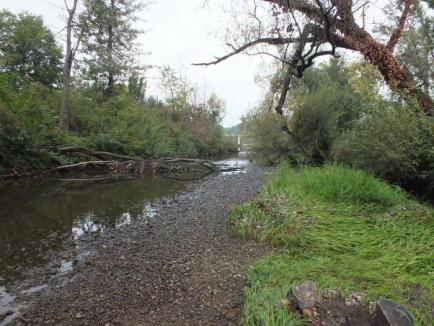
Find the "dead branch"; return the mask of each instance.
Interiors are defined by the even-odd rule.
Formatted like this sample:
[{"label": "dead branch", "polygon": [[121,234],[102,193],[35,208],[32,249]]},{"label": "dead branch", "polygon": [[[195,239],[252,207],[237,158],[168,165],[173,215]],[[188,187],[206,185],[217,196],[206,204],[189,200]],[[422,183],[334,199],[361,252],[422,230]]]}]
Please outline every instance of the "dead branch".
[{"label": "dead branch", "polygon": [[247,43],[235,49],[235,50],[228,54],[224,56],[218,58],[214,61],[202,63],[195,63],[192,65],[197,66],[204,66],[215,65],[231,57],[259,44],[280,45],[284,45],[289,43],[293,43],[299,41],[299,39],[289,38],[260,38],[253,41]]},{"label": "dead branch", "polygon": [[142,161],[144,161],[144,158],[133,156],[117,154],[109,152],[99,151],[95,151],[82,147],[67,147],[63,148],[59,148],[58,151],[61,153],[79,153],[84,154],[95,157],[96,158],[104,160],[108,157],[125,160]]},{"label": "dead branch", "polygon": [[107,167],[111,168],[112,166],[116,164],[116,162],[114,161],[89,161],[85,162],[82,162],[74,164],[71,164],[65,165],[47,170],[42,172],[41,174],[48,174],[72,170],[77,170],[84,169],[90,167],[96,168]]}]

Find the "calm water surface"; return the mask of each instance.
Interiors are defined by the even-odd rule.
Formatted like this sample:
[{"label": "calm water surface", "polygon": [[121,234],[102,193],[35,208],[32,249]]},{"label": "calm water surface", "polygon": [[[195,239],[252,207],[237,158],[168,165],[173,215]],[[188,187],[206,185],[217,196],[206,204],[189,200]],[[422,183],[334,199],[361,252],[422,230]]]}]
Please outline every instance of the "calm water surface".
[{"label": "calm water surface", "polygon": [[69,238],[77,239],[84,234],[88,233],[103,232],[108,228],[117,228],[135,221],[151,218],[157,213],[152,205],[152,200],[165,196],[169,196],[186,188],[188,183],[154,177],[142,179],[92,182],[51,180],[43,179],[30,180],[1,184],[0,189],[0,284],[6,281],[13,281],[17,279],[29,268],[47,263],[49,259],[49,252],[61,251],[65,240]]},{"label": "calm water surface", "polygon": [[[91,181],[48,179],[23,180],[0,183],[0,326],[6,325],[18,315],[22,305],[14,303],[15,295],[7,291],[10,284],[21,284],[26,280],[28,285],[19,292],[24,295],[42,291],[47,284],[32,284],[31,273],[29,282],[29,271],[34,271],[33,268],[42,267],[43,273],[49,273],[44,268],[52,263],[53,257],[67,249],[67,244],[72,241],[78,246],[83,235],[104,232],[109,229],[118,228],[137,221],[146,221],[155,216],[158,208],[152,204],[155,199],[171,196],[186,189],[190,182],[158,177],[144,177],[146,178]],[[241,155],[237,158],[221,160],[215,163],[224,164],[228,167],[238,167],[248,165],[249,161]],[[56,268],[56,274],[61,275],[73,270],[73,262],[65,259]],[[185,180],[198,180],[197,176],[182,176],[178,179]],[[242,173],[244,171],[222,172],[222,174]],[[84,252],[79,255],[91,254]]]}]

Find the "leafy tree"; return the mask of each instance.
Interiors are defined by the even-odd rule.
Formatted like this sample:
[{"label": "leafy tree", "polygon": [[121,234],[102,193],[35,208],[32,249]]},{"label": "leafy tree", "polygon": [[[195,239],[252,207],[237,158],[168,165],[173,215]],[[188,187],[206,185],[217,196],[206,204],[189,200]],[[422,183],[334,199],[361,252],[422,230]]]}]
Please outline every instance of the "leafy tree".
[{"label": "leafy tree", "polygon": [[[136,0],[84,0],[85,10],[81,15],[82,25],[87,27],[83,36],[83,51],[85,55],[85,60],[86,66],[84,70],[84,77],[103,89],[106,96],[111,97],[115,95],[115,86],[117,81],[124,81],[131,72],[135,70],[134,57],[136,50],[134,42],[139,34],[139,31],[132,26],[137,19],[136,12],[144,6]],[[87,24],[83,23],[87,20]]]},{"label": "leafy tree", "polygon": [[168,66],[161,67],[161,85],[166,95],[166,102],[171,106],[173,110],[180,110],[188,106],[191,101],[192,96],[194,89],[192,85],[186,79],[179,76],[176,71],[172,67]]},{"label": "leafy tree", "polygon": [[[244,125],[248,133],[255,141],[253,150],[257,152],[259,157],[273,163],[284,158],[295,164],[303,163],[316,164],[321,164],[329,159],[332,146],[336,139],[343,131],[351,126],[352,122],[363,114],[367,110],[362,102],[360,97],[351,84],[365,84],[357,79],[363,79],[363,75],[358,78],[352,77],[352,82],[347,71],[348,67],[341,61],[335,59],[317,68],[306,71],[304,78],[298,80],[293,83],[288,93],[288,97],[284,109],[286,116],[274,117],[269,108],[269,103],[265,101],[262,107],[246,117]],[[281,133],[282,125],[286,130],[286,134]],[[275,128],[274,133],[271,128]]]},{"label": "leafy tree", "polygon": [[146,88],[147,84],[145,78],[146,77],[141,76],[140,77],[138,72],[133,72],[128,81],[128,89],[129,95],[141,104],[145,103]]},{"label": "leafy tree", "polygon": [[5,10],[0,12],[0,72],[5,73],[13,73],[17,76],[20,76],[21,81],[28,79],[50,87],[58,86],[61,81],[61,63],[62,53],[60,48],[56,43],[52,32],[44,26],[42,18],[37,16],[24,13],[17,15]]},{"label": "leafy tree", "polygon": [[216,93],[212,93],[208,99],[206,105],[211,120],[217,123],[220,123],[224,117],[226,104],[223,100],[218,97]]}]

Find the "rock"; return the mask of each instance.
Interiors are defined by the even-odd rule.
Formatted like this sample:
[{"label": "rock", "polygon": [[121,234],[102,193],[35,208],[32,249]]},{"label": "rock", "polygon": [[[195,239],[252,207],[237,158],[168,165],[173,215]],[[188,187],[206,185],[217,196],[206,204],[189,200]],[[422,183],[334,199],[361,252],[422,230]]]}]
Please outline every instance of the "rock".
[{"label": "rock", "polygon": [[288,298],[284,298],[280,300],[278,304],[279,307],[282,307],[289,306],[291,303]]},{"label": "rock", "polygon": [[316,293],[316,284],[312,281],[306,281],[298,285],[295,285],[288,293],[288,299],[292,306],[297,309],[301,310],[308,320],[313,320],[313,308],[315,303]]},{"label": "rock", "polygon": [[383,298],[382,298],[376,303],[375,322],[375,326],[413,326],[414,322],[412,317],[408,311],[403,307],[393,302]]},{"label": "rock", "polygon": [[8,310],[4,312],[1,312],[0,315],[0,322],[1,322],[7,318],[9,316],[13,314],[13,311],[12,310]]},{"label": "rock", "polygon": [[77,313],[75,317],[76,319],[80,319],[84,317],[83,316],[81,313]]},{"label": "rock", "polygon": [[316,289],[316,284],[312,281],[306,281],[302,283],[294,286],[288,293],[288,298],[292,305],[296,308],[301,310],[306,309],[312,309],[315,303]]}]

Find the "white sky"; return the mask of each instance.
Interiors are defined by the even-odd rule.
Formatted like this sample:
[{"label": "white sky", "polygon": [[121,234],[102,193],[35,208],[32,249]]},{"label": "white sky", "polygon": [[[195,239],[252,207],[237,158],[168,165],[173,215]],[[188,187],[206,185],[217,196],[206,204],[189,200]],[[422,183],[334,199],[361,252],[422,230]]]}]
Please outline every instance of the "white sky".
[{"label": "white sky", "polygon": [[[254,81],[255,75],[270,61],[268,58],[252,57],[244,55],[238,55],[215,66],[205,67],[193,67],[191,63],[213,60],[213,56],[220,56],[227,53],[227,49],[218,31],[223,31],[227,23],[224,19],[226,16],[222,10],[222,5],[230,4],[231,0],[216,0],[208,1],[212,7],[204,6],[205,0],[157,0],[140,14],[141,19],[138,28],[148,31],[139,37],[139,42],[143,51],[152,53],[149,55],[143,55],[140,59],[141,63],[157,66],[170,65],[202,90],[206,90],[208,97],[210,92],[214,92],[227,103],[226,115],[223,121],[223,126],[227,127],[240,123],[239,118],[259,101],[264,92]],[[0,7],[15,12],[27,11],[33,14],[42,16],[46,25],[56,33],[64,28],[65,22],[64,0],[0,0]],[[148,95],[163,97],[157,78],[157,69],[148,73],[149,87]],[[369,16],[379,19],[378,12],[374,14]],[[377,4],[385,0],[372,1]],[[71,0],[65,0],[71,4]]]},{"label": "white sky", "polygon": [[[152,53],[140,58],[143,63],[156,66],[169,65],[173,67],[194,84],[202,89],[206,89],[206,93],[214,92],[226,102],[226,115],[223,121],[223,126],[227,127],[240,123],[239,118],[258,102],[264,92],[254,82],[255,75],[262,60],[258,57],[253,58],[245,55],[236,56],[216,66],[204,67],[193,67],[190,63],[212,60],[214,55],[219,56],[228,52],[224,43],[217,33],[225,23],[221,18],[223,14],[218,4],[224,1],[213,1],[213,7],[203,7],[204,0],[157,0],[139,15],[142,20],[139,24],[139,28],[146,31],[138,40],[143,51]],[[23,11],[42,16],[46,25],[56,33],[64,27],[64,0],[0,0],[0,8],[9,10],[16,13]],[[149,95],[162,95],[156,79],[157,70],[149,72]]]}]

